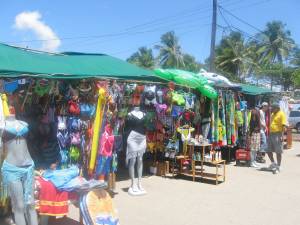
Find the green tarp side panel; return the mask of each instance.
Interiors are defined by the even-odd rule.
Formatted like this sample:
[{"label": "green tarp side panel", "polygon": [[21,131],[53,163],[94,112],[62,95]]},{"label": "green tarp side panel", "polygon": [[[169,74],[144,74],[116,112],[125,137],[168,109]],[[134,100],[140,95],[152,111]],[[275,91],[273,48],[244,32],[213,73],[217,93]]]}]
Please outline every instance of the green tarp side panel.
[{"label": "green tarp side panel", "polygon": [[66,53],[56,54],[35,51],[11,46],[0,43],[0,77],[34,76],[39,77],[61,79],[59,78],[68,79],[77,79],[99,77],[106,77],[123,79],[144,80],[160,80],[156,77],[155,77],[152,71],[140,68],[117,58],[103,54]]},{"label": "green tarp side panel", "polygon": [[273,92],[269,89],[253,85],[245,84],[238,84],[240,85],[242,89],[241,92],[245,94],[252,95],[257,95],[272,94]]}]

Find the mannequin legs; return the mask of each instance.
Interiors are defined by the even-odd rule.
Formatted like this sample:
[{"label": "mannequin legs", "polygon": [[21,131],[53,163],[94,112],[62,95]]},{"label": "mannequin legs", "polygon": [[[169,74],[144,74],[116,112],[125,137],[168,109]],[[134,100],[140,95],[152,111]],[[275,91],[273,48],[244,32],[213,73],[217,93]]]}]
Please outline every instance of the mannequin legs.
[{"label": "mannequin legs", "polygon": [[15,221],[16,225],[26,225],[25,215],[26,213],[26,219],[28,220],[28,224],[31,225],[38,225],[37,216],[34,206],[27,206],[24,204],[23,185],[21,181],[14,181],[16,182],[11,182],[9,185],[9,189],[12,205]]},{"label": "mannequin legs", "polygon": [[[129,162],[129,174],[131,181],[131,185],[129,191],[130,194],[135,195],[145,194],[145,190],[143,188],[141,184],[142,175],[143,171],[143,158],[142,156],[138,156],[138,157],[130,159]],[[137,164],[138,185],[136,187],[135,180],[135,164]]]},{"label": "mannequin legs", "polygon": [[136,158],[133,158],[129,160],[129,174],[131,181],[131,188],[134,188],[135,184],[134,186],[135,172],[135,168]]},{"label": "mannequin legs", "polygon": [[138,182],[138,188],[142,191],[146,191],[142,188],[141,181],[143,170],[143,160],[142,156],[138,156],[137,159],[137,166]]}]

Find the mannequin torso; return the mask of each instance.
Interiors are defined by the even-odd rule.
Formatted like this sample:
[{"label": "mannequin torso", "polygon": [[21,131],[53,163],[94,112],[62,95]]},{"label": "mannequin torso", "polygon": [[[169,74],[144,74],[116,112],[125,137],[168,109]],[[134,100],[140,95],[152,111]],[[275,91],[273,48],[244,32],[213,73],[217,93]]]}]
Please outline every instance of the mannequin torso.
[{"label": "mannequin torso", "polygon": [[28,124],[22,121],[16,120],[14,116],[9,116],[5,122],[5,125],[3,133],[3,143],[5,151],[7,152],[6,161],[11,164],[16,166],[21,167],[32,165],[32,159],[29,153],[26,140],[25,137],[28,131]]},{"label": "mannequin torso", "polygon": [[132,130],[133,131],[137,132],[143,135],[145,135],[145,123],[144,119],[145,117],[145,113],[141,111],[139,107],[135,107],[132,111],[128,113],[126,124],[126,126],[129,134]]}]

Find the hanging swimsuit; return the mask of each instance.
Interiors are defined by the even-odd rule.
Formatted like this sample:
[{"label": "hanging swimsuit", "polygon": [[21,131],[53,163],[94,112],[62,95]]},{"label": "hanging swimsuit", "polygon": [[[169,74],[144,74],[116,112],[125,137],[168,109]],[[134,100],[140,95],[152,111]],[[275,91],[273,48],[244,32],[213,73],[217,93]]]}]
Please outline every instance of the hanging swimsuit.
[{"label": "hanging swimsuit", "polygon": [[180,127],[176,130],[181,134],[181,138],[183,142],[186,142],[190,140],[191,138],[191,134],[194,130],[194,128],[186,128]]},{"label": "hanging swimsuit", "polygon": [[155,104],[156,111],[158,119],[161,121],[163,121],[166,115],[166,110],[167,112],[168,106],[165,104]]},{"label": "hanging swimsuit", "polygon": [[185,111],[182,115],[182,119],[184,124],[191,123],[193,120],[195,116],[195,113],[190,111]]},{"label": "hanging swimsuit", "polygon": [[162,90],[158,90],[156,94],[157,94],[158,103],[161,104],[163,103],[163,91]]},{"label": "hanging swimsuit", "polygon": [[178,130],[177,131],[181,134],[181,138],[183,143],[183,154],[186,155],[187,151],[187,144],[188,142],[191,138],[191,133],[196,129],[189,127],[191,128],[186,128],[180,127],[176,129]]},{"label": "hanging swimsuit", "polygon": [[57,135],[58,142],[60,149],[65,149],[68,145],[70,141],[70,136],[68,132],[69,131],[59,131],[58,130]]},{"label": "hanging swimsuit", "polygon": [[145,116],[145,126],[148,131],[155,131],[156,129],[155,124],[156,116],[155,112],[151,111],[148,111],[146,115]]},{"label": "hanging swimsuit", "polygon": [[145,101],[145,105],[155,105],[157,103],[156,98],[156,87],[154,84],[153,86],[147,85],[146,87],[145,85],[144,91]]},{"label": "hanging swimsuit", "polygon": [[172,117],[177,117],[181,115],[184,109],[182,106],[173,105],[172,108],[172,114],[171,112]]},{"label": "hanging swimsuit", "polygon": [[105,128],[105,132],[103,133],[101,138],[99,151],[100,155],[108,157],[111,157],[112,155],[113,148],[114,142],[114,136],[112,132],[112,129],[108,124]]},{"label": "hanging swimsuit", "polygon": [[149,132],[146,134],[147,142],[147,146],[148,150],[152,153],[155,151],[156,141],[155,133],[153,132]]},{"label": "hanging swimsuit", "polygon": [[188,94],[186,95],[185,96],[185,108],[188,109],[193,109],[195,106],[195,96],[193,95]]},{"label": "hanging swimsuit", "polygon": [[18,89],[18,80],[14,80],[16,81],[4,82],[4,91],[10,93],[12,93]]},{"label": "hanging swimsuit", "polygon": [[134,93],[133,92],[132,100],[132,104],[135,106],[139,106],[141,102],[141,95],[144,89],[144,86],[137,86]]}]

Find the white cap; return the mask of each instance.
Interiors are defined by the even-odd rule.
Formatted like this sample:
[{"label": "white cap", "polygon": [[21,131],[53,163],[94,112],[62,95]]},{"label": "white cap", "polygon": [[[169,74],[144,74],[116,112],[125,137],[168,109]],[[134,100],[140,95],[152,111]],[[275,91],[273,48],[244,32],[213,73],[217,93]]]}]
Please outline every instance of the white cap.
[{"label": "white cap", "polygon": [[266,102],[264,102],[260,105],[263,107],[263,106],[267,106],[270,105]]}]

